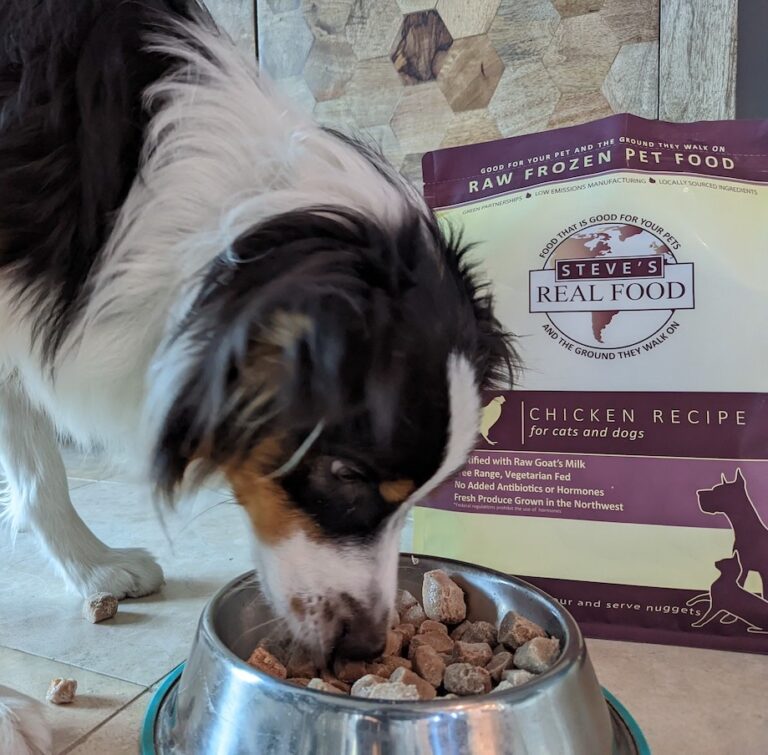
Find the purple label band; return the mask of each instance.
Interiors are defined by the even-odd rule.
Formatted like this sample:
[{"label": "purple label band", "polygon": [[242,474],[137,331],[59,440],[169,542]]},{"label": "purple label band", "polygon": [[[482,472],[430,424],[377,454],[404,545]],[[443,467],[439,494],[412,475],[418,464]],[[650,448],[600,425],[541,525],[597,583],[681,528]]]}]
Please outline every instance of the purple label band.
[{"label": "purple label band", "polygon": [[432,208],[447,207],[560,180],[590,176],[621,169],[657,173],[680,173],[761,182],[768,180],[768,121],[727,121],[678,124],[649,120],[626,114],[612,116],[587,124],[478,144],[440,150],[425,154],[422,161],[425,197]]},{"label": "purple label band", "polygon": [[[518,452],[513,453],[478,451],[471,455],[465,468],[420,504],[426,507],[465,513],[482,513],[624,523],[728,529],[733,521],[747,521],[759,528],[763,521],[768,521],[768,462],[755,462],[610,456],[579,456]],[[707,494],[714,489],[715,497]]]},{"label": "purple label band", "polygon": [[574,617],[585,635],[589,637],[760,653],[768,653],[768,601],[740,587],[735,575],[729,572],[729,560],[725,558],[718,568],[721,574],[708,591],[698,591],[586,582],[525,576],[521,577],[558,599]]},{"label": "purple label band", "polygon": [[620,278],[664,278],[664,258],[660,256],[656,257],[612,257],[609,259],[555,260],[556,281],[585,280],[595,280]]},{"label": "purple label band", "polygon": [[739,460],[768,460],[768,395],[752,393],[690,393],[509,391],[486,396],[487,405],[497,396],[502,397],[500,415],[481,440],[480,449],[493,450]]}]

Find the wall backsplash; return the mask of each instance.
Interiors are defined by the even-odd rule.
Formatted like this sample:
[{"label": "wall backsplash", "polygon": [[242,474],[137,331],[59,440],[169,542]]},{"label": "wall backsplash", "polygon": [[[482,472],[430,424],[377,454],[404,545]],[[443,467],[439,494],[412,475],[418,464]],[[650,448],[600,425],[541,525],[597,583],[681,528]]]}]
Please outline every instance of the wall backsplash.
[{"label": "wall backsplash", "polygon": [[656,118],[658,106],[658,0],[334,0],[257,0],[260,63],[289,96],[314,113],[319,122],[347,131],[359,131],[379,141],[389,159],[409,178],[419,183],[421,155],[428,150],[573,124],[623,111]]}]

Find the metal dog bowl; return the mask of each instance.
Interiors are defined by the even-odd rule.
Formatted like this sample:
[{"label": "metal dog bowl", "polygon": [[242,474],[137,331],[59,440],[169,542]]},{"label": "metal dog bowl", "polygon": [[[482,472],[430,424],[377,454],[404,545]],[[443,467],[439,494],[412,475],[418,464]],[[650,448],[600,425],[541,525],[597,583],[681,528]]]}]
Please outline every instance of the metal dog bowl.
[{"label": "metal dog bowl", "polygon": [[295,687],[265,675],[244,663],[259,638],[249,630],[273,618],[252,582],[252,573],[243,575],[222,588],[205,607],[186,668],[171,675],[156,695],[147,713],[142,747],[144,755],[430,755],[620,755],[650,752],[638,728],[617,702],[601,691],[579,630],[571,616],[552,598],[521,580],[459,562],[406,555],[400,557],[399,585],[419,596],[424,572],[442,567],[467,593],[469,617],[497,623],[509,609],[521,612],[561,640],[561,657],[549,671],[522,687],[488,695],[424,702],[383,702],[327,694]]}]

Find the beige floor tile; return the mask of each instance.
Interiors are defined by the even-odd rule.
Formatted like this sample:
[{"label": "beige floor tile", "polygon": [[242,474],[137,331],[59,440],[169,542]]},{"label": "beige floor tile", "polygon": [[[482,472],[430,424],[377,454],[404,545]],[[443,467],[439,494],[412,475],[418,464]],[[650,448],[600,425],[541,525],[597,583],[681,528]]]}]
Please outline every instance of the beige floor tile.
[{"label": "beige floor tile", "polygon": [[[76,679],[78,684],[76,701],[70,705],[55,705],[45,702],[47,718],[53,727],[55,752],[61,752],[133,700],[144,691],[144,686],[136,685],[111,677],[41,657],[6,648],[0,647],[0,682],[33,698],[44,702],[46,690],[51,679],[58,677]],[[55,650],[56,636],[48,627],[50,648]]]},{"label": "beige floor tile", "polygon": [[95,481],[91,480],[75,478],[68,478],[69,490],[74,490],[78,488],[81,488],[87,485],[93,484]]},{"label": "beige floor tile", "polygon": [[66,447],[61,450],[63,460],[69,477],[74,480],[136,482],[135,475],[131,475],[128,469],[118,461],[108,462],[96,453],[83,454],[72,448]]},{"label": "beige floor tile", "polygon": [[700,755],[758,755],[765,752],[768,741],[768,711],[764,705],[768,695],[768,656],[655,645],[589,640],[588,648],[600,682],[624,704],[644,731],[654,754],[693,753]]},{"label": "beige floor tile", "polygon": [[67,751],[67,755],[134,755],[138,752],[141,731],[147,707],[155,688],[147,691],[128,705],[71,749]]},{"label": "beige floor tile", "polygon": [[167,515],[168,542],[146,493],[139,486],[99,482],[72,491],[72,498],[81,516],[99,537],[112,546],[148,548],[159,560],[165,571],[167,583],[158,595],[122,602],[116,619],[93,626],[81,617],[81,598],[66,591],[41,556],[30,533],[19,533],[15,547],[0,532],[0,601],[4,607],[0,630],[0,644],[62,661],[144,685],[152,683],[186,657],[203,604],[224,583],[250,568],[250,528],[240,507],[229,504],[216,505],[223,500],[222,492],[206,491],[180,509],[178,516]]}]

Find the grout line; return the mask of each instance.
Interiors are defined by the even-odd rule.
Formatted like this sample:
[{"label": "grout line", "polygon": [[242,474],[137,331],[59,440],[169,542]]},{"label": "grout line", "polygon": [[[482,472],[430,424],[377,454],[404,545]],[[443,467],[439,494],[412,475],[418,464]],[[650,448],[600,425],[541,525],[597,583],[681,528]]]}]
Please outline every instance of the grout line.
[{"label": "grout line", "polygon": [[94,727],[80,737],[73,743],[56,755],[66,755],[71,752],[77,747],[85,743],[90,736],[100,729],[144,695],[151,692],[176,668],[178,664],[176,664],[149,685],[144,687],[144,689]]},{"label": "grout line", "polygon": [[150,691],[150,687],[145,687],[142,691],[104,719],[94,727],[82,735],[74,742],[64,749],[59,751],[56,755],[65,755],[86,742],[89,737],[103,727],[140,698]]},{"label": "grout line", "polygon": [[[100,676],[136,686],[149,688],[154,682],[147,686],[146,682],[133,680],[107,673],[61,659],[51,657],[9,645],[0,645],[0,649],[9,650],[38,658],[77,669]],[[164,676],[179,664],[174,664]]]}]

